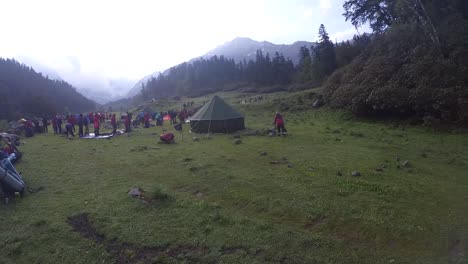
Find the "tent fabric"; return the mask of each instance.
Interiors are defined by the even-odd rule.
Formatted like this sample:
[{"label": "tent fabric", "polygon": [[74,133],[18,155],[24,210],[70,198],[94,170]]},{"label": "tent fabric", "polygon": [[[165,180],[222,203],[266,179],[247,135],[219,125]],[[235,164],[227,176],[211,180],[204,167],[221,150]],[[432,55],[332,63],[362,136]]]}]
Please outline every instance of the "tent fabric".
[{"label": "tent fabric", "polygon": [[215,133],[229,133],[245,129],[244,120],[244,116],[224,101],[218,96],[215,96],[196,113],[190,118],[191,131],[197,133],[206,133],[210,132]]},{"label": "tent fabric", "polygon": [[230,119],[243,118],[244,116],[228,104],[218,96],[215,96],[196,113],[189,120],[225,120]]},{"label": "tent fabric", "polygon": [[197,133],[209,133],[207,132],[216,133],[229,133],[245,129],[244,118],[236,118],[238,119],[218,120],[212,120],[214,121],[209,120],[195,121],[191,120],[190,123],[191,127],[191,131]]}]

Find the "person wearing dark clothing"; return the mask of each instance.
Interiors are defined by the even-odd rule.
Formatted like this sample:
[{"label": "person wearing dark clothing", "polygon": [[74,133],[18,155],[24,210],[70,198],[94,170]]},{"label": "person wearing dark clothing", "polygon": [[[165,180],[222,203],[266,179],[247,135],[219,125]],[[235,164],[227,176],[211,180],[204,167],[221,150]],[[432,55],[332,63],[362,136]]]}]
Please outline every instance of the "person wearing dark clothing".
[{"label": "person wearing dark clothing", "polygon": [[117,128],[116,119],[116,115],[114,114],[112,114],[111,119],[111,124],[113,128],[113,132],[111,133],[115,134],[116,132],[116,126]]},{"label": "person wearing dark clothing", "polygon": [[79,132],[79,136],[82,137],[84,135],[83,132],[84,118],[82,114],[79,114],[78,121]]},{"label": "person wearing dark clothing", "polygon": [[83,117],[83,122],[85,129],[84,133],[85,135],[89,135],[89,124],[90,122],[89,117],[90,116],[86,115],[84,116]]},{"label": "person wearing dark clothing", "polygon": [[62,134],[62,121],[63,123],[62,117],[63,116],[59,115],[57,117],[57,126],[58,134]]},{"label": "person wearing dark clothing", "polygon": [[284,122],[282,115],[278,112],[276,112],[275,118],[273,124],[276,126],[277,130],[277,134],[278,136],[282,135],[286,136],[287,130],[285,129]]},{"label": "person wearing dark clothing", "polygon": [[47,132],[48,134],[48,119],[47,121],[46,117],[44,117],[42,118],[43,132],[45,133]]},{"label": "person wearing dark clothing", "polygon": [[74,137],[75,137],[74,131],[73,130],[73,126],[72,124],[67,122],[65,126],[66,132],[66,136],[68,137],[70,135]]},{"label": "person wearing dark clothing", "polygon": [[32,122],[33,122],[34,126],[34,132],[37,133],[42,133],[42,131],[39,124],[39,120],[36,118],[34,118]]}]

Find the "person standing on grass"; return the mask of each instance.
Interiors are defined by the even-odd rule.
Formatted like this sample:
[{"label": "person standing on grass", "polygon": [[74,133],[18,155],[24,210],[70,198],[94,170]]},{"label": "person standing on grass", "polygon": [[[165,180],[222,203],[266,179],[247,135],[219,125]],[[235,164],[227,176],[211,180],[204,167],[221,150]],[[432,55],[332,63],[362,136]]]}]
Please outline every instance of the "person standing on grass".
[{"label": "person standing on grass", "polygon": [[128,133],[131,131],[131,118],[128,112],[127,115],[126,114],[124,122],[125,126],[125,132]]},{"label": "person standing on grass", "polygon": [[83,132],[84,118],[82,114],[80,113],[78,117],[78,121],[79,133],[79,137],[82,137],[84,135]]},{"label": "person standing on grass", "polygon": [[98,114],[99,113],[95,113],[93,122],[94,124],[94,130],[95,136],[99,136],[100,122],[100,118]]},{"label": "person standing on grass", "polygon": [[116,114],[114,114],[116,113],[112,114],[111,119],[111,124],[113,128],[113,132],[111,133],[115,134],[116,132],[116,126],[117,128],[116,121]]},{"label": "person standing on grass", "polygon": [[42,119],[43,131],[44,133],[48,133],[48,121],[46,117],[44,116]]},{"label": "person standing on grass", "polygon": [[143,119],[144,121],[144,126],[145,128],[149,128],[150,126],[150,117],[147,111],[146,113],[145,111]]},{"label": "person standing on grass", "polygon": [[83,123],[85,128],[84,135],[89,135],[89,124],[90,122],[89,115],[85,114],[83,117]]},{"label": "person standing on grass", "polygon": [[58,113],[57,118],[57,128],[58,134],[62,134],[62,121],[63,123],[62,115],[59,115]]},{"label": "person standing on grass", "polygon": [[276,113],[273,124],[276,126],[277,130],[277,134],[278,136],[283,135],[285,136],[287,132],[284,125],[284,120],[282,116],[279,112],[276,112]]}]

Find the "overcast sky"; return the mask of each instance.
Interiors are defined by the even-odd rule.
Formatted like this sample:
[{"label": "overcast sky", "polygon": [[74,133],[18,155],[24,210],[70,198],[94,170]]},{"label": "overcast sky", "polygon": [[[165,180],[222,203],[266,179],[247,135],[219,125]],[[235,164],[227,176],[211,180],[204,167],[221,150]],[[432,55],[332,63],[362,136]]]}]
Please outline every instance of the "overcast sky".
[{"label": "overcast sky", "polygon": [[60,0],[0,0],[0,57],[9,58],[27,58],[56,70],[61,77],[75,85],[93,86],[93,81],[103,82],[107,80],[120,78],[132,80],[137,80],[153,72],[165,69],[203,54],[219,45],[238,37],[247,37],[260,41],[266,40],[278,44],[289,44],[298,40],[315,41],[320,23],[324,23],[333,41],[348,39],[357,32],[352,25],[344,20],[342,7],[344,0],[163,0],[129,0],[125,1],[113,0],[78,0],[74,1]]}]

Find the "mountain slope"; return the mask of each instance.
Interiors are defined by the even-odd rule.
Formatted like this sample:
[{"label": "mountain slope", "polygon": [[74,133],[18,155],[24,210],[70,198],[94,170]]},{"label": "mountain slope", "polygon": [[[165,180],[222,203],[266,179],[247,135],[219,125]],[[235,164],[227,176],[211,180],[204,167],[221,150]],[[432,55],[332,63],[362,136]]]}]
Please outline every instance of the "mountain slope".
[{"label": "mountain slope", "polygon": [[35,70],[14,60],[0,58],[0,119],[5,119],[12,120],[23,116],[40,115],[47,114],[51,115],[57,112],[70,112],[93,111],[96,106],[95,102],[88,99],[76,91],[76,89],[65,81],[57,80],[52,80],[35,71]]}]

